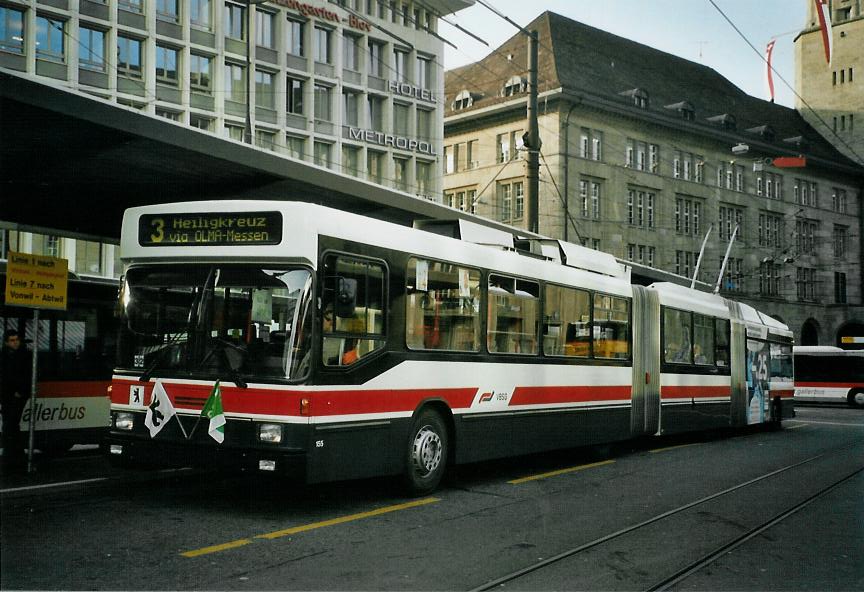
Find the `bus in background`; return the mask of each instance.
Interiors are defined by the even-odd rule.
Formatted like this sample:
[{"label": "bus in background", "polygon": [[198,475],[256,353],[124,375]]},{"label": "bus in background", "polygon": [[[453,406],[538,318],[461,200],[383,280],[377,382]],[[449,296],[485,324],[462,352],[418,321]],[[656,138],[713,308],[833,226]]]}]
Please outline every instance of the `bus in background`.
[{"label": "bus in background", "polygon": [[794,353],[795,392],[794,398],[795,402],[833,402],[846,403],[850,406],[864,409],[864,350],[846,350],[832,346],[795,346]]},{"label": "bus in background", "polygon": [[[66,311],[39,311],[39,343],[34,346],[33,339],[35,334],[32,309],[5,305],[5,289],[0,292],[0,331],[11,329],[18,331],[27,350],[38,351],[38,379],[35,409],[35,449],[52,454],[63,453],[76,444],[100,444],[107,431],[110,419],[108,389],[115,354],[116,328],[114,317],[119,281],[105,278],[82,277],[70,272],[68,288],[68,307]],[[29,430],[31,407],[29,402],[23,413],[20,428],[25,435]],[[0,285],[6,285],[6,266],[4,260],[0,265]]]},{"label": "bus in background", "polygon": [[632,285],[628,269],[608,254],[552,239],[523,239],[511,233],[463,220],[405,227],[304,202],[238,200],[165,204],[129,209],[124,216],[120,242],[126,273],[120,290],[118,352],[111,393],[112,426],[104,448],[118,464],[223,464],[243,470],[285,472],[315,482],[399,474],[413,495],[432,491],[449,465],[655,435],[780,422],[792,414],[791,333],[786,326],[744,304],[672,284]]}]

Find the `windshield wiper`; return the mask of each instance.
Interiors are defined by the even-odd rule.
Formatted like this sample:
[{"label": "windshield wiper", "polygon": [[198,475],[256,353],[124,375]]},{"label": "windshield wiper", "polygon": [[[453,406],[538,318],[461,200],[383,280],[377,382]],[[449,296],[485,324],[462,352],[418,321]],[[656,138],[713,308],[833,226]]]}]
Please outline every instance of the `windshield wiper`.
[{"label": "windshield wiper", "polygon": [[213,337],[211,340],[211,346],[200,362],[196,366],[195,370],[199,369],[207,363],[214,353],[218,351],[221,361],[227,369],[229,373],[229,377],[239,388],[248,388],[247,384],[242,378],[238,368],[236,368],[232,365],[227,353],[227,348],[229,347],[241,353],[245,359],[247,352],[244,348],[233,343],[221,337]]},{"label": "windshield wiper", "polygon": [[166,354],[171,348],[185,333],[179,332],[174,334],[170,340],[165,345],[157,354],[151,363],[139,377],[139,381],[144,382],[148,382],[153,372],[162,361]]}]

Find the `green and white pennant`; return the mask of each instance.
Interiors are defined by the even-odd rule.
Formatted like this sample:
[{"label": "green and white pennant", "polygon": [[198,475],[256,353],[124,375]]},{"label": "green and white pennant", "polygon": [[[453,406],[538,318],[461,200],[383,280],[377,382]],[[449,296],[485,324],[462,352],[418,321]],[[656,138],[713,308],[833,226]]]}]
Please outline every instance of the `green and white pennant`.
[{"label": "green and white pennant", "polygon": [[220,444],[224,441],[224,427],[226,423],[222,403],[220,382],[217,380],[201,412],[201,416],[209,419],[209,427],[208,432],[210,436]]}]

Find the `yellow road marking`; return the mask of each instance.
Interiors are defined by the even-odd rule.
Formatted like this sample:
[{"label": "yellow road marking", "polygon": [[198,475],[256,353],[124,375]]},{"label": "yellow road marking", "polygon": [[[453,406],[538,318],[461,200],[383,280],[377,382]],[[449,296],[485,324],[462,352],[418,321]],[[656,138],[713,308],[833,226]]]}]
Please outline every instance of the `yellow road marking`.
[{"label": "yellow road marking", "polygon": [[223,551],[239,547],[254,542],[250,539],[240,539],[232,542],[206,547],[199,549],[181,553],[182,556],[190,558]]},{"label": "yellow road marking", "polygon": [[256,536],[255,538],[272,539],[344,523],[421,506],[440,501],[440,498],[424,498],[424,499],[397,505],[389,506],[366,512],[359,513],[305,525],[290,528]]},{"label": "yellow road marking", "polygon": [[426,505],[440,501],[439,498],[430,497],[410,502],[385,507],[369,511],[290,528],[254,536],[253,538],[240,539],[230,542],[206,547],[181,553],[182,556],[191,558],[232,549],[254,542],[254,539],[266,539],[270,540],[312,530],[336,525],[389,513]]},{"label": "yellow road marking", "polygon": [[562,469],[540,474],[518,478],[507,482],[510,484],[521,484],[529,481],[538,480],[565,474],[600,466],[610,464],[616,462],[613,460],[607,460],[599,462]]},{"label": "yellow road marking", "polygon": [[697,445],[695,442],[690,444],[685,444],[666,447],[654,449],[647,451],[650,453],[657,453],[675,449],[693,446]]}]

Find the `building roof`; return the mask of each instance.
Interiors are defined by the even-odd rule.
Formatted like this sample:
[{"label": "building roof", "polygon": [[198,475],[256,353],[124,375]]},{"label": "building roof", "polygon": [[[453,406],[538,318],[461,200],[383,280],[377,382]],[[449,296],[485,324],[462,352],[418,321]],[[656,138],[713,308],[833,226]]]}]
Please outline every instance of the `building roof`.
[{"label": "building roof", "polygon": [[[689,124],[710,129],[731,131],[745,141],[769,143],[788,153],[802,152],[844,165],[856,166],[817,133],[796,110],[748,95],[719,73],[708,67],[581,23],[547,10],[525,28],[539,32],[538,89],[540,93],[559,88],[568,93],[613,106],[640,111],[667,118],[682,120],[680,110],[692,107],[694,118]],[[445,72],[445,117],[452,116],[451,102],[456,94],[467,89],[473,98],[471,106],[459,112],[477,110],[513,99],[503,95],[504,84],[515,75],[527,75],[527,35],[518,33],[481,61]],[[644,109],[634,106],[634,94],[647,96],[648,102]]]}]

